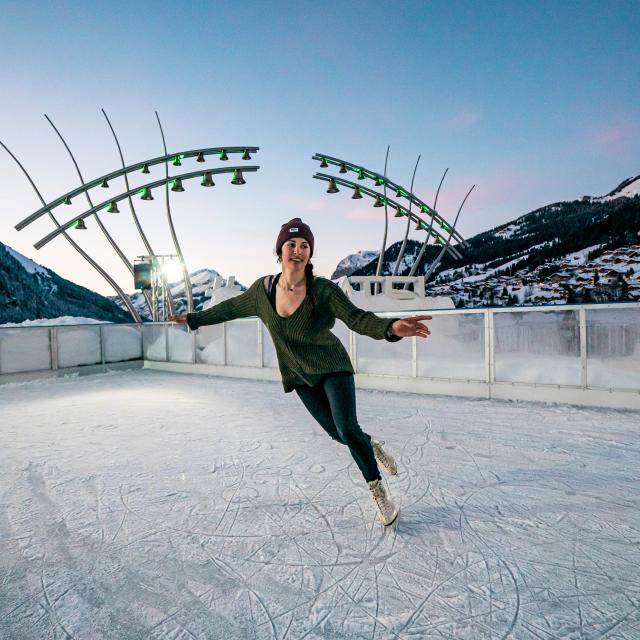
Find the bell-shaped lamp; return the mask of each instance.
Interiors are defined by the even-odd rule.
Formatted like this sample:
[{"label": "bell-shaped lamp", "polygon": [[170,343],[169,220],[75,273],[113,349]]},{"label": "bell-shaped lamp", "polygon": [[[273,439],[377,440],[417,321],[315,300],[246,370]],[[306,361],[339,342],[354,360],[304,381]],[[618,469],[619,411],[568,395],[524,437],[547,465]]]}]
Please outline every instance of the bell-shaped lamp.
[{"label": "bell-shaped lamp", "polygon": [[326,192],[329,193],[338,193],[339,191],[335,181],[332,177],[329,181],[328,187]]},{"label": "bell-shaped lamp", "polygon": [[207,187],[211,187],[215,186],[215,184],[212,178],[212,174],[209,172],[205,172],[203,176],[203,178],[201,182],[201,186]]},{"label": "bell-shaped lamp", "polygon": [[242,171],[238,169],[234,169],[233,176],[231,182],[231,184],[238,185],[242,185],[246,183],[246,182],[243,177],[242,172]]},{"label": "bell-shaped lamp", "polygon": [[120,212],[117,206],[117,203],[113,201],[112,201],[109,206],[107,210],[108,213],[118,213]]},{"label": "bell-shaped lamp", "polygon": [[185,190],[182,184],[182,179],[180,178],[176,178],[172,187],[171,186],[171,191],[176,192],[184,192]]}]

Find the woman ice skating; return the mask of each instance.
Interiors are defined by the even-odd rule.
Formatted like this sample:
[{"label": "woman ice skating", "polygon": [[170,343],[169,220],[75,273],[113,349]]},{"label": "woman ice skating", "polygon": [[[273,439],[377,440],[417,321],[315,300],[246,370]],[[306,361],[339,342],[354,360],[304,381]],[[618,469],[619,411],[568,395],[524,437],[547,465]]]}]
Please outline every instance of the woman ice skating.
[{"label": "woman ice skating", "polygon": [[400,319],[381,318],[352,304],[343,291],[330,280],[315,276],[310,262],[314,249],[314,236],[309,227],[297,217],[282,225],[276,241],[276,251],[282,272],[274,276],[259,277],[245,293],[200,312],[171,316],[170,321],[186,322],[191,329],[250,316],[258,316],[268,329],[274,343],[285,392],[295,391],[312,416],[334,440],[347,446],[367,483],[377,509],[379,519],[385,526],[397,519],[398,511],[385,490],[378,466],[391,475],[397,472],[395,459],[383,448],[382,443],[363,432],[357,421],[354,373],[348,354],[340,341],[330,330],[338,317],[352,330],[375,339],[393,341],[412,336],[428,337],[430,331],[421,320],[430,320],[431,316],[417,316]]}]

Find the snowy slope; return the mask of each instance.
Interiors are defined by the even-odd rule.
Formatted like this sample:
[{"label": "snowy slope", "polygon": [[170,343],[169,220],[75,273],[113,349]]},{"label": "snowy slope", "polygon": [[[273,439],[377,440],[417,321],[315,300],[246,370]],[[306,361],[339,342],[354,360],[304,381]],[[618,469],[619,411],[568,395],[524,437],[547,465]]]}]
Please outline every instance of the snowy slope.
[{"label": "snowy slope", "polygon": [[349,276],[355,271],[368,264],[379,257],[380,251],[364,250],[353,254],[351,254],[341,260],[331,276],[331,279],[336,279],[346,275]]}]

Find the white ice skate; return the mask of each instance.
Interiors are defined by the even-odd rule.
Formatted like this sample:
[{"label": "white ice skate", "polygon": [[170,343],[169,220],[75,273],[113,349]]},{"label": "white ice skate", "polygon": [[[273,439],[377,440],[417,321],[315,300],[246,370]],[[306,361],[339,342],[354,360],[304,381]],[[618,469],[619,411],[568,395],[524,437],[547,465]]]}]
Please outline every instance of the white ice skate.
[{"label": "white ice skate", "polygon": [[367,483],[377,509],[379,521],[386,526],[392,524],[396,519],[398,515],[398,510],[387,495],[384,485],[381,480],[374,480]]},{"label": "white ice skate", "polygon": [[384,471],[388,474],[393,475],[397,475],[397,465],[395,459],[382,448],[384,441],[380,441],[372,438],[371,441],[375,458]]}]

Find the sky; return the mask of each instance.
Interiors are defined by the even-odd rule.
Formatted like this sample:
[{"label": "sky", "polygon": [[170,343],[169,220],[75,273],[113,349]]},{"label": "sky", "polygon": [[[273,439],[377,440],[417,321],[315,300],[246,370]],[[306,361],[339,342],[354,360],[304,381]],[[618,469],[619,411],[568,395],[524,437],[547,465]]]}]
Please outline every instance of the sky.
[{"label": "sky", "polygon": [[[340,259],[359,250],[380,249],[384,230],[384,209],[372,209],[372,199],[352,200],[348,188],[330,196],[325,183],[311,178],[319,168],[311,155],[324,152],[383,174],[388,146],[387,176],[408,188],[419,156],[413,192],[430,205],[444,170],[449,169],[438,199],[438,213],[451,222],[468,188],[476,185],[461,214],[457,229],[467,238],[552,202],[608,193],[624,179],[640,174],[640,15],[638,1],[524,2],[408,1],[187,2],[0,2],[0,37],[4,58],[0,70],[0,139],[24,165],[46,202],[76,187],[80,181],[67,152],[43,114],[47,114],[66,139],[86,182],[121,167],[118,151],[101,109],[105,109],[119,138],[127,165],[164,154],[155,112],[160,116],[170,152],[207,147],[252,145],[261,148],[249,163],[261,166],[241,187],[220,176],[214,189],[203,189],[196,180],[185,182],[185,193],[170,194],[173,221],[188,269],[212,268],[247,285],[262,275],[276,272],[275,240],[282,223],[299,216],[314,229],[316,273],[329,277]],[[0,241],[68,279],[108,296],[114,290],[61,236],[37,251],[32,245],[55,228],[47,215],[18,232],[13,226],[42,205],[15,161],[0,147],[0,178],[4,197],[0,214]],[[157,189],[153,203],[134,199],[135,213],[155,254],[175,254],[163,194]],[[91,218],[86,231],[72,231],[73,238],[129,293],[134,279]],[[100,220],[130,261],[147,252],[127,204],[116,214],[101,213]],[[89,208],[79,197],[74,204],[53,210],[60,223]],[[404,238],[406,223],[390,215],[388,243]],[[186,159],[179,171],[187,172],[204,167]],[[96,203],[109,197],[99,187],[90,194]],[[110,185],[111,195],[125,191],[122,179]],[[164,167],[156,166],[149,180],[164,176]],[[425,240],[412,226],[409,238]],[[132,185],[143,184],[141,174],[134,175]],[[205,166],[226,166],[215,158]]]}]

